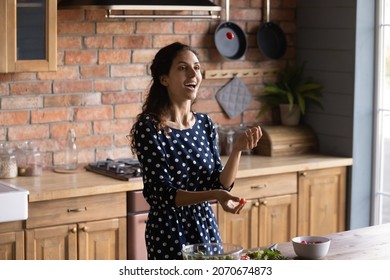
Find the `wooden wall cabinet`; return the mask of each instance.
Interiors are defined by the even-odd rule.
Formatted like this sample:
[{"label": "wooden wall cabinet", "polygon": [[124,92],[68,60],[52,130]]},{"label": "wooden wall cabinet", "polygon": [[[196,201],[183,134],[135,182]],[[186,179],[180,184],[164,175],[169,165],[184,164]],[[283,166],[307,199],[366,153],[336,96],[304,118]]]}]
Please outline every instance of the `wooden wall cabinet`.
[{"label": "wooden wall cabinet", "polygon": [[29,212],[29,218],[26,223],[26,259],[31,260],[116,260],[127,258],[126,221],[126,193],[114,193],[110,194],[98,195],[46,201],[30,203]]},{"label": "wooden wall cabinet", "polygon": [[2,226],[0,228],[0,260],[25,260],[24,254],[25,250],[24,243],[24,230],[22,222],[12,222],[2,223]]},{"label": "wooden wall cabinet", "polygon": [[16,0],[5,0],[0,2],[0,73],[27,72],[54,71],[57,69],[57,1],[47,0],[30,0],[26,1]]}]

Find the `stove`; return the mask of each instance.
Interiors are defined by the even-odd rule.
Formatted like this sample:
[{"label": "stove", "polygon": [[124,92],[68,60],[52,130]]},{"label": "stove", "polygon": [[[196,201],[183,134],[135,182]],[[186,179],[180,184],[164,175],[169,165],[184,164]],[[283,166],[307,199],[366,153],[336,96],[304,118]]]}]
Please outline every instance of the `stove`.
[{"label": "stove", "polygon": [[91,163],[85,166],[86,170],[99,174],[111,177],[115,179],[126,181],[130,181],[136,179],[140,179],[142,175],[141,168],[138,160],[133,159],[129,158],[113,160],[108,158],[108,159]]}]

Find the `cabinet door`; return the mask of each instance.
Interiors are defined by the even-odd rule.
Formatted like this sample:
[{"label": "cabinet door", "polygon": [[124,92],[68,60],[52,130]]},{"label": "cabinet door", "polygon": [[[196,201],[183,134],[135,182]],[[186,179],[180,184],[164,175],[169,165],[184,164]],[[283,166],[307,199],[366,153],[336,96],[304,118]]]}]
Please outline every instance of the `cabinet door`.
[{"label": "cabinet door", "polygon": [[299,235],[324,235],[345,230],[345,208],[346,186],[346,167],[340,167],[336,168],[332,168],[300,172],[299,175],[299,194],[298,221],[299,219],[298,232]]},{"label": "cabinet door", "polygon": [[258,246],[268,246],[275,243],[286,242],[291,240],[297,233],[297,194],[292,194],[290,195],[278,196],[265,198],[260,200],[258,227],[259,235]]},{"label": "cabinet door", "polygon": [[222,206],[218,205],[218,224],[221,236],[223,242],[236,244],[240,245],[245,249],[257,247],[258,233],[259,208],[259,203],[257,199],[252,200],[248,200],[246,204],[239,214],[235,214],[229,213],[223,210]]},{"label": "cabinet door", "polygon": [[24,260],[24,232],[22,231],[17,231],[19,232],[0,233],[0,260]]},{"label": "cabinet door", "polygon": [[70,225],[57,226],[44,228],[30,229],[26,230],[26,259],[31,260],[77,260],[77,226],[75,223]]},{"label": "cabinet door", "polygon": [[79,259],[84,260],[123,260],[127,258],[126,227],[126,218],[116,218],[107,220],[88,222],[79,224]]},{"label": "cabinet door", "polygon": [[0,12],[0,72],[6,73],[10,72],[47,71],[55,71],[57,62],[57,1],[47,0],[7,0],[1,1]]}]

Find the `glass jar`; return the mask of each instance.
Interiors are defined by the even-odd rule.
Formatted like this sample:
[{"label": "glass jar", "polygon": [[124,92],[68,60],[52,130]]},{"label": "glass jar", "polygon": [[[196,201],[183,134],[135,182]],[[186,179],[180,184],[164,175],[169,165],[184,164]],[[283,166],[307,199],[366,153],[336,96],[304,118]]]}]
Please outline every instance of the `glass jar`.
[{"label": "glass jar", "polygon": [[20,148],[20,150],[18,154],[18,175],[21,176],[40,176],[42,173],[42,167],[41,156],[39,148],[32,143],[31,141],[26,141]]},{"label": "glass jar", "polygon": [[9,178],[13,178],[17,177],[18,173],[16,157],[14,153],[13,154],[14,149],[9,147],[5,144],[0,144],[0,178],[5,178],[3,179]]}]

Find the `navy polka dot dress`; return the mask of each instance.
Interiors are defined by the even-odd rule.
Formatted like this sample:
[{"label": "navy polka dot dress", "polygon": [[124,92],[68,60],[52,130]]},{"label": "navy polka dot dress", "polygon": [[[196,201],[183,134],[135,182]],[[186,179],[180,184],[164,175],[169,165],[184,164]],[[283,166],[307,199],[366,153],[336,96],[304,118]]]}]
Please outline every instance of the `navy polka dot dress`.
[{"label": "navy polka dot dress", "polygon": [[151,207],[149,212],[145,236],[148,255],[148,259],[182,259],[181,249],[183,245],[199,243],[221,242],[215,216],[208,201],[193,205],[179,207],[175,205],[176,190],[199,191],[223,188],[219,181],[219,176],[223,168],[217,148],[216,131],[211,119],[206,114],[194,113],[196,121],[192,128],[180,130],[171,128],[157,130],[154,122],[151,116],[145,115],[140,118],[136,125],[134,134],[138,159],[142,167],[144,188],[143,193],[145,198]]}]

